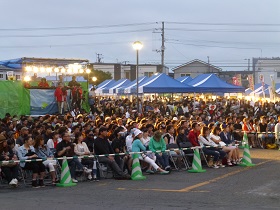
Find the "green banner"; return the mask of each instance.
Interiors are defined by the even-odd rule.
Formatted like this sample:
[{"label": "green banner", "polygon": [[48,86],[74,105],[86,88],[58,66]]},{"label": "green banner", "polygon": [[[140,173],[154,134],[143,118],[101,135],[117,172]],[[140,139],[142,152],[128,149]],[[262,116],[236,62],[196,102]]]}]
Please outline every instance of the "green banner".
[{"label": "green banner", "polygon": [[6,113],[10,113],[12,115],[26,115],[30,114],[30,97],[29,90],[24,88],[21,82],[22,81],[0,81],[0,105],[1,103],[0,110],[0,117],[2,118],[4,117]]}]

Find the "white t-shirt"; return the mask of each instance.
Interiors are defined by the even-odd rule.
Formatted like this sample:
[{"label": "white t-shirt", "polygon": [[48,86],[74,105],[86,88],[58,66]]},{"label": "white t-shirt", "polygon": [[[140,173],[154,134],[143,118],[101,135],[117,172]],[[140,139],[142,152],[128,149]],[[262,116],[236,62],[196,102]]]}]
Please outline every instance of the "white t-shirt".
[{"label": "white t-shirt", "polygon": [[147,147],[148,146],[150,141],[150,137],[149,136],[146,138],[141,138],[141,140],[143,144],[143,145]]},{"label": "white t-shirt", "polygon": [[132,147],[133,139],[132,135],[128,135],[126,138],[126,144],[127,150],[128,152],[132,152]]}]

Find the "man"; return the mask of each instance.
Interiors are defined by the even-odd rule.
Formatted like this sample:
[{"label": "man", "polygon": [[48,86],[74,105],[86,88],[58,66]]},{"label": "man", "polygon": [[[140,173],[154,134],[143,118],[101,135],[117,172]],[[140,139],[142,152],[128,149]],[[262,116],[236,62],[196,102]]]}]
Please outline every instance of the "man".
[{"label": "man", "polygon": [[[103,127],[102,126],[99,130],[99,135],[94,141],[94,150],[96,155],[111,154],[115,153],[114,152],[107,138],[107,128]],[[117,175],[114,175],[115,178],[130,179],[130,175],[124,173],[120,168],[116,162],[114,156],[109,156],[107,157],[98,157],[99,162],[104,163],[111,167],[114,172]]]},{"label": "man", "polygon": [[[74,155],[74,145],[75,144],[71,143],[70,134],[67,132],[66,132],[61,135],[62,139],[62,141],[61,142],[57,144],[56,151],[57,157],[62,157],[64,156],[69,157],[73,157]],[[93,171],[89,169],[88,169],[82,165],[78,158],[74,159],[67,160],[70,169],[70,173],[72,178],[72,182],[76,183],[78,182],[76,178],[76,167],[81,170],[82,168],[86,174],[89,174]]]},{"label": "man", "polygon": [[29,133],[29,129],[26,127],[22,127],[20,131],[20,136],[17,138],[16,143],[18,146],[22,146],[24,142],[24,137],[28,135]]},{"label": "man", "polygon": [[63,90],[63,85],[60,81],[58,84],[58,86],[55,91],[54,94],[56,101],[58,105],[58,110],[59,114],[63,114],[63,111],[64,103],[66,103],[66,100],[67,92]]},{"label": "man", "polygon": [[44,143],[47,144],[48,140],[52,138],[52,136],[53,130],[51,129],[53,129],[52,126],[47,126],[46,129],[45,133],[42,135],[44,139]]},{"label": "man", "polygon": [[72,90],[73,87],[78,85],[79,84],[76,80],[76,76],[72,76],[72,80],[68,83],[68,85]]},{"label": "man", "polygon": [[198,135],[199,137],[201,127],[200,126],[198,123],[194,122],[193,124],[192,122],[192,130],[189,132],[188,137],[189,140],[192,144],[192,146],[200,146],[198,139]]}]

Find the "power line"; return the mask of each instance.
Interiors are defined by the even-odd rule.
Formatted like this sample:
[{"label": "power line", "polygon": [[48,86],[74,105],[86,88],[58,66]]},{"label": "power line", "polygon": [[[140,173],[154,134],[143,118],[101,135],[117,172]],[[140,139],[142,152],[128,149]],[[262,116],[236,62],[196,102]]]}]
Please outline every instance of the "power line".
[{"label": "power line", "polygon": [[166,28],[166,30],[178,31],[182,31],[197,32],[223,32],[228,33],[226,32],[235,33],[261,33],[280,32],[279,30],[237,30],[221,29],[194,29],[178,28]]},{"label": "power line", "polygon": [[98,35],[110,34],[127,33],[141,32],[148,31],[152,31],[152,29],[139,29],[137,30],[118,31],[104,32],[86,33],[79,33],[61,34],[54,34],[36,35],[0,35],[0,38],[32,38],[49,37],[64,37],[81,36]]},{"label": "power line", "polygon": [[0,28],[0,31],[29,31],[46,30],[66,30],[81,29],[85,29],[102,28],[107,28],[122,27],[139,26],[145,25],[149,25],[156,24],[156,22],[147,22],[145,23],[141,23],[125,24],[107,25],[88,26],[79,26],[61,27],[49,27],[43,28],[45,27],[39,28],[10,28],[12,29],[6,28]]},{"label": "power line", "polygon": [[235,47],[225,46],[211,45],[195,44],[183,43],[173,42],[167,41],[166,43],[178,44],[191,46],[204,47],[208,47],[221,48],[225,48],[240,49],[248,49],[248,50],[250,49],[254,49],[261,50],[261,48],[250,48],[246,47],[248,48],[242,47]]},{"label": "power line", "polygon": [[166,23],[174,24],[185,25],[207,25],[224,26],[280,26],[280,24],[276,23],[213,23],[197,22],[173,22],[167,21]]}]

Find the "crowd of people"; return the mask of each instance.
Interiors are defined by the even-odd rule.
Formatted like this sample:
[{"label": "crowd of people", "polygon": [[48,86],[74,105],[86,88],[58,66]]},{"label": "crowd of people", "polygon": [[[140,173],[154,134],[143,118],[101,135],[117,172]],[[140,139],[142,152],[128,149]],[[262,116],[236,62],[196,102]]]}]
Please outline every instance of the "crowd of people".
[{"label": "crowd of people", "polygon": [[[59,180],[56,171],[60,169],[61,161],[52,158],[92,155],[90,154],[100,155],[118,153],[126,153],[125,155],[94,157],[96,158],[74,158],[68,160],[72,181],[77,182],[77,172],[83,172],[88,180],[99,181],[100,177],[100,163],[104,164],[111,168],[115,179],[131,179],[132,157],[128,152],[144,152],[138,156],[144,171],[151,174],[157,173],[164,175],[169,174],[173,166],[170,160],[170,152],[165,151],[168,145],[175,144],[180,148],[187,142],[192,146],[200,146],[205,155],[213,158],[212,168],[216,169],[239,164],[241,159],[239,150],[235,143],[242,140],[244,132],[248,132],[249,143],[251,147],[264,147],[267,143],[279,144],[280,120],[279,114],[280,108],[280,103],[258,102],[254,103],[250,101],[222,98],[214,100],[205,100],[186,97],[177,102],[172,102],[164,98],[143,99],[144,102],[139,101],[139,111],[136,100],[103,98],[93,97],[91,105],[91,111],[87,113],[77,107],[71,112],[67,112],[63,115],[48,115],[36,117],[28,116],[12,116],[8,113],[1,121],[0,132],[0,160],[21,160],[20,164],[11,162],[1,163],[1,177],[12,186],[17,186],[21,176],[20,172],[27,170],[32,171],[32,187],[36,188],[45,186],[44,180],[47,172],[54,186]],[[22,162],[31,159],[43,159],[41,161]]]}]

